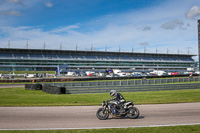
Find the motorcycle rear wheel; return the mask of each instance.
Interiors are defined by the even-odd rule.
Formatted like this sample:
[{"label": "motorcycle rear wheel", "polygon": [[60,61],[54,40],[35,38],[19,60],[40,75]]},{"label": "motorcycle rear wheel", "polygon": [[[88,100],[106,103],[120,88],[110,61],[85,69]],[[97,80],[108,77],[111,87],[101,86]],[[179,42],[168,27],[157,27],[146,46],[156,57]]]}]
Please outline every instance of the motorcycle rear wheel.
[{"label": "motorcycle rear wheel", "polygon": [[138,118],[140,113],[138,109],[135,107],[130,107],[129,109],[129,113],[127,115],[130,119],[134,119]]},{"label": "motorcycle rear wheel", "polygon": [[96,113],[96,117],[100,120],[105,120],[109,117],[109,113],[108,110],[104,110],[104,108],[99,108],[97,112]]}]

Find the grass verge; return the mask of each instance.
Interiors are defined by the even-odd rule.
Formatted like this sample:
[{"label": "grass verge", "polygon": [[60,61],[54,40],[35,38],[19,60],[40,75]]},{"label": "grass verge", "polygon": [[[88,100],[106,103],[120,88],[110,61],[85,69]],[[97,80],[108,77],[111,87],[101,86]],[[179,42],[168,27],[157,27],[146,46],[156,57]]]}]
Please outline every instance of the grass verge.
[{"label": "grass verge", "polygon": [[123,133],[121,132],[128,133],[200,133],[200,125],[190,125],[188,126],[179,126],[161,127],[152,127],[134,128],[129,128],[111,129],[99,129],[81,130],[54,130],[32,131],[0,131],[0,133],[33,133]]},{"label": "grass verge", "polygon": [[[42,91],[26,90],[23,88],[0,88],[0,106],[66,106],[87,105],[101,105],[102,101],[105,100],[110,99],[109,93],[87,94],[64,94],[60,95],[48,94]],[[127,101],[134,101],[135,104],[150,104],[171,103],[177,103],[196,102],[200,102],[200,89],[194,89],[190,90],[179,90],[161,91],[157,91],[135,92],[122,92],[122,94]]]}]

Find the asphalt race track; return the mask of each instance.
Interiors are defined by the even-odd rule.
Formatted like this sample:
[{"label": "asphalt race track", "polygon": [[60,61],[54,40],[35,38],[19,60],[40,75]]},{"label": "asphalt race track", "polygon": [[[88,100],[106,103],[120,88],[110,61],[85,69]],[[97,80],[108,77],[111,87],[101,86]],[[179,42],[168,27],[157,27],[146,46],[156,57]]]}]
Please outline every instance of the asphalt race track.
[{"label": "asphalt race track", "polygon": [[200,124],[200,102],[196,103],[190,103],[168,104],[164,104],[142,105],[135,105],[140,111],[140,116],[138,119],[120,118],[115,119],[110,117],[106,120],[98,120],[96,117],[96,113],[97,109],[102,106],[72,106],[50,107],[0,107],[0,130],[36,130],[59,129],[88,129],[109,128],[132,127],[160,126],[177,125],[185,125]]},{"label": "asphalt race track", "polygon": [[0,84],[0,88],[12,88],[21,87],[25,87],[25,85],[23,84]]}]

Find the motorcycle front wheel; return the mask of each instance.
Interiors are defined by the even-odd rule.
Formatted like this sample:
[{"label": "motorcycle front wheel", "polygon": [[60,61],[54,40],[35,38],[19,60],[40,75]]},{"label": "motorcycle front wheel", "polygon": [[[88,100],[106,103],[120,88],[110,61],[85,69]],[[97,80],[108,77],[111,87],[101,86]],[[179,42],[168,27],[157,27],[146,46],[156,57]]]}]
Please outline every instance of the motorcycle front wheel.
[{"label": "motorcycle front wheel", "polygon": [[135,107],[130,107],[129,109],[129,113],[127,115],[130,119],[134,119],[138,118],[140,113],[138,109]]},{"label": "motorcycle front wheel", "polygon": [[105,120],[109,117],[109,113],[108,110],[104,110],[104,108],[99,108],[97,112],[96,113],[96,117],[101,120]]}]

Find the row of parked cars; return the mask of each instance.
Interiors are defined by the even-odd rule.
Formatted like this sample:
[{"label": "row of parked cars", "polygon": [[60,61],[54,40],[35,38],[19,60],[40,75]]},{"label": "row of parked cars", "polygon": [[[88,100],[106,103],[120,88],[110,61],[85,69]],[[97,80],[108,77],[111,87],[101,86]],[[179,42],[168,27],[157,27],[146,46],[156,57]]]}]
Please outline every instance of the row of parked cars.
[{"label": "row of parked cars", "polygon": [[123,77],[140,76],[155,76],[172,75],[187,75],[200,74],[200,72],[196,71],[197,72],[193,71],[167,71],[169,72],[161,70],[143,71],[124,71],[116,69],[112,69],[114,70],[107,70],[103,72],[92,71],[76,72],[72,71],[64,73],[59,75],[53,74],[44,73],[28,74],[27,73],[23,74],[17,74],[17,75],[13,73],[14,74],[0,74],[0,78],[3,79],[13,79],[17,77],[18,78],[48,78],[65,77],[80,77],[91,76],[108,77]]}]

